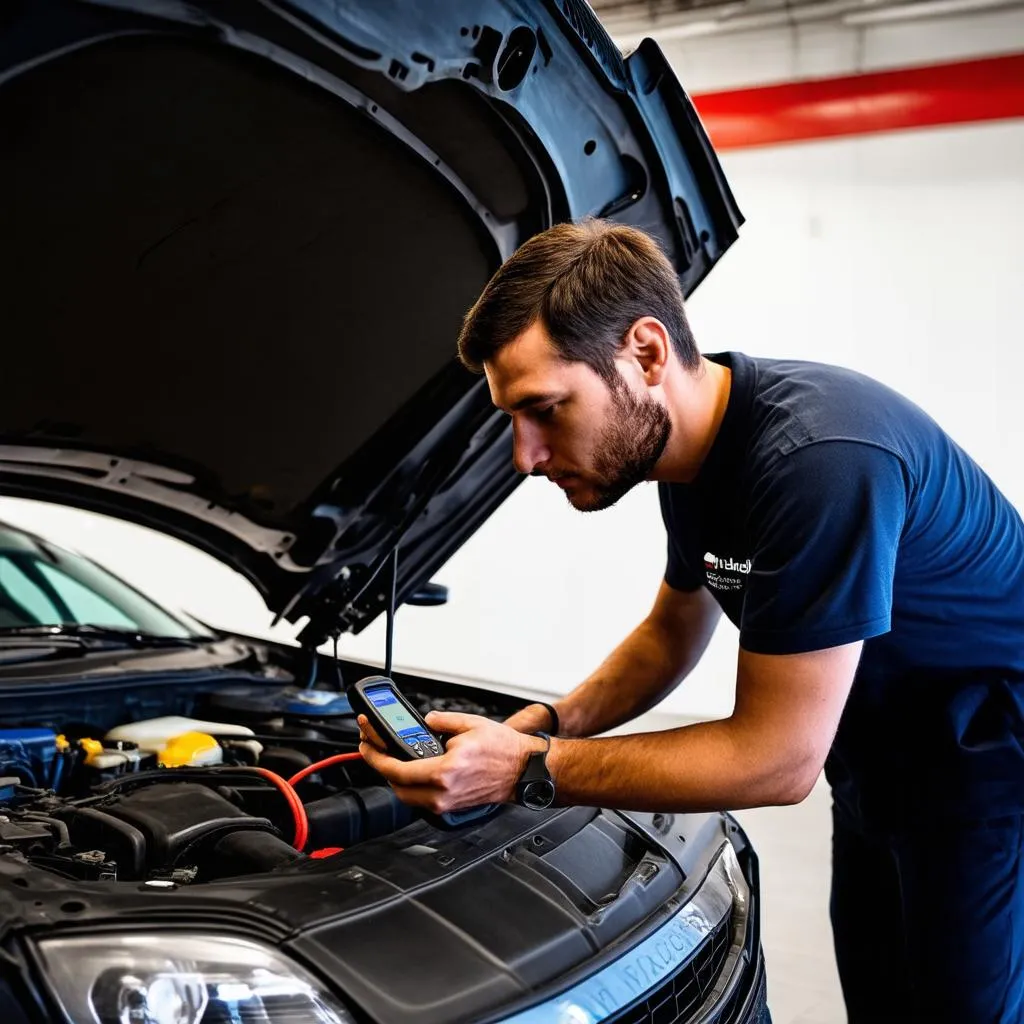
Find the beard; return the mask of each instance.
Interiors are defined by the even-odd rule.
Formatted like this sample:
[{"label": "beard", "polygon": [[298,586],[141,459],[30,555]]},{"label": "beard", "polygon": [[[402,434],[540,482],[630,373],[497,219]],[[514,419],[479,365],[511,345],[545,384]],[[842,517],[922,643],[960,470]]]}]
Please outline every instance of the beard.
[{"label": "beard", "polygon": [[622,382],[612,386],[612,414],[604,428],[594,453],[594,470],[583,479],[589,486],[586,493],[574,494],[567,492],[568,501],[579,511],[588,512],[604,510],[615,504],[636,485],[649,479],[668,442],[671,432],[671,420],[665,409],[649,395],[637,396]]}]

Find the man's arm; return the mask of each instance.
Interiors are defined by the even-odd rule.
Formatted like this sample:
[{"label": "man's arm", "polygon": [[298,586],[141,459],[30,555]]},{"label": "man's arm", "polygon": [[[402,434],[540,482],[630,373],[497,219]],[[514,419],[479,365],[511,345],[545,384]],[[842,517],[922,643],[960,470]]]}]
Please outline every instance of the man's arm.
[{"label": "man's arm", "polygon": [[548,760],[561,799],[568,803],[605,805],[639,810],[686,811],[716,810],[796,803],[807,797],[825,762],[859,661],[862,642],[841,647],[795,655],[762,655],[740,650],[734,713],[728,719],[691,725],[660,733],[554,743]]},{"label": "man's arm", "polygon": [[[586,680],[555,704],[562,736],[592,736],[628,721],[654,706],[690,673],[706,649],[721,613],[718,605],[704,587],[691,592],[676,590],[662,582],[651,612]],[[515,713],[504,723],[521,732],[530,733],[551,727],[550,714],[543,705],[532,704]]]},{"label": "man's arm", "polygon": [[[799,802],[809,793],[825,761],[856,671],[862,641],[839,647],[794,655],[764,655],[740,651],[735,708],[731,718],[662,732],[596,739],[552,739],[547,761],[562,803],[667,811],[723,810]],[[390,781],[401,800],[437,813],[487,802],[507,802],[531,752],[545,747],[544,741],[480,717],[433,712],[426,720],[433,729],[454,734],[443,757],[405,763],[389,757],[367,741],[359,747],[368,763]]]}]

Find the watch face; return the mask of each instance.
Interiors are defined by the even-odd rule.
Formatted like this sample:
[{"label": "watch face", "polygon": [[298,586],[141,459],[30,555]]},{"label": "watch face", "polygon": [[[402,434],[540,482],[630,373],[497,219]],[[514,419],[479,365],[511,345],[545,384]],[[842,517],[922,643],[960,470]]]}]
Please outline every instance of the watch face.
[{"label": "watch face", "polygon": [[545,809],[552,804],[555,794],[554,784],[549,780],[537,780],[526,783],[523,787],[521,801],[524,806],[534,809]]}]

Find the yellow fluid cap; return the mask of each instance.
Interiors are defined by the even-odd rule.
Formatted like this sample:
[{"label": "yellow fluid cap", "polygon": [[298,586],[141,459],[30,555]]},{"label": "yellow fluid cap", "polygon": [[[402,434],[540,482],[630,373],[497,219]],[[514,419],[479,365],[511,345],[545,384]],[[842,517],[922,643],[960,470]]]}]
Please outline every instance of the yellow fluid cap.
[{"label": "yellow fluid cap", "polygon": [[190,731],[171,738],[158,756],[160,763],[167,767],[174,767],[220,763],[222,759],[222,751],[216,739],[208,734],[195,731]]},{"label": "yellow fluid cap", "polygon": [[79,740],[79,745],[84,752],[90,757],[102,753],[103,749],[102,743],[98,740],[91,738],[83,738]]},{"label": "yellow fluid cap", "polygon": [[66,737],[62,734],[58,734],[56,738],[55,743],[58,751],[63,753],[70,749],[70,744]]}]

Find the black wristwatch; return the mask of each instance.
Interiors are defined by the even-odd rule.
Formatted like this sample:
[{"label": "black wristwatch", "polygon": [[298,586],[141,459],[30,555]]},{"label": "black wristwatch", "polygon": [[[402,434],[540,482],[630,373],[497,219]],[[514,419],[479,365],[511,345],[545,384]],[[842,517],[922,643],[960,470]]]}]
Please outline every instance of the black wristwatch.
[{"label": "black wristwatch", "polygon": [[515,799],[518,804],[536,810],[546,809],[553,803],[556,791],[554,782],[546,766],[546,755],[550,748],[550,736],[542,731],[534,734],[542,737],[548,742],[545,751],[537,751],[530,754],[526,766],[515,787]]},{"label": "black wristwatch", "polygon": [[533,702],[543,707],[548,711],[551,722],[551,726],[549,732],[552,735],[558,736],[560,732],[560,722],[558,714],[556,710],[552,704],[542,701]]}]

